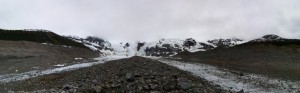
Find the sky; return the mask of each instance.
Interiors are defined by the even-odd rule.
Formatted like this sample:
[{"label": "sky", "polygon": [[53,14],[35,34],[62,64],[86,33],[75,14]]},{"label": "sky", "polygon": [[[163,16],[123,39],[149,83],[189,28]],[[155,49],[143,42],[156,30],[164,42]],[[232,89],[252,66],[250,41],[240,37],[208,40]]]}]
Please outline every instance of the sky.
[{"label": "sky", "polygon": [[164,38],[174,38],[178,39],[193,38],[199,41],[204,41],[217,38],[240,38],[246,40],[257,38],[267,34],[276,34],[283,37],[290,38],[296,38],[300,39],[300,0],[0,0],[0,28],[5,29],[47,29],[61,35],[73,35],[81,37],[92,36],[96,36],[112,42],[120,42],[153,41]]}]

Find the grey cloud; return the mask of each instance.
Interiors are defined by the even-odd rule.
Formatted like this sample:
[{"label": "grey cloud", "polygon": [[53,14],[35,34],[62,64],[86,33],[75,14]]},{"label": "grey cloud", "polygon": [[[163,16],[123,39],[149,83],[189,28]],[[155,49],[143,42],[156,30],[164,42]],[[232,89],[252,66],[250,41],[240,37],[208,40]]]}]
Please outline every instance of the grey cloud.
[{"label": "grey cloud", "polygon": [[117,42],[126,41],[151,41],[163,38],[178,38],[182,39],[191,37],[201,41],[216,38],[226,38],[235,37],[245,39],[252,39],[267,34],[277,34],[285,37],[296,38],[300,38],[299,24],[300,12],[297,11],[300,9],[300,1],[296,0],[25,0],[1,0],[0,3],[0,28],[20,29],[27,28],[39,28],[51,30],[59,34],[68,35],[77,35],[83,37],[90,35],[94,36],[98,36],[108,40]]}]

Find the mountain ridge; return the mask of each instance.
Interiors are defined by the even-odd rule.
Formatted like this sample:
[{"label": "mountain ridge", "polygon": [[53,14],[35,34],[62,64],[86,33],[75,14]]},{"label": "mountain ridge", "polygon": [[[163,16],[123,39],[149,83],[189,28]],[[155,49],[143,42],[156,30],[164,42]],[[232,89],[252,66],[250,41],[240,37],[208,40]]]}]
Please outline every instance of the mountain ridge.
[{"label": "mountain ridge", "polygon": [[[300,42],[296,39],[286,39],[279,36],[277,35],[271,34],[269,35],[264,35],[263,37],[247,41],[245,41],[241,39],[236,38],[222,39],[223,38],[209,40],[206,42],[199,42],[192,38],[188,38],[184,40],[176,39],[161,39],[157,41],[150,42],[146,42],[126,43],[112,44],[108,41],[106,41],[102,39],[100,39],[101,43],[93,42],[90,41],[86,39],[80,38],[75,39],[75,40],[75,41],[83,43],[88,47],[92,48],[94,50],[103,52],[106,55],[116,55],[137,56],[159,56],[170,57],[183,52],[192,52],[190,53],[196,52],[207,51],[215,49],[224,48],[228,48],[236,46],[244,46],[254,44],[260,44],[277,43],[281,44],[288,43],[295,43]],[[97,37],[87,37],[93,40],[99,38]],[[74,40],[74,38],[69,38],[73,40]],[[80,40],[82,41],[77,41]]]}]

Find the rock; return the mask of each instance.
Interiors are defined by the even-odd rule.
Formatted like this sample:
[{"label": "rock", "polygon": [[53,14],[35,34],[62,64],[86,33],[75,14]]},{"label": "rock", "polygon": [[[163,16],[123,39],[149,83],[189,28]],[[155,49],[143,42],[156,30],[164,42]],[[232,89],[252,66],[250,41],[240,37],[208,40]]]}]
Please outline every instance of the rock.
[{"label": "rock", "polygon": [[170,80],[168,84],[171,89],[175,89],[176,85],[176,81],[175,80],[171,80],[171,82]]},{"label": "rock", "polygon": [[[96,90],[92,89],[81,89],[81,91],[80,89],[78,93],[99,93],[101,92],[96,92]],[[65,91],[65,93],[66,93],[66,92]]]},{"label": "rock", "polygon": [[98,80],[94,79],[91,81],[96,84],[98,82],[96,81]]},{"label": "rock", "polygon": [[112,83],[111,87],[114,88],[120,87],[120,84],[116,83]]},{"label": "rock", "polygon": [[207,86],[207,90],[209,93],[214,92],[215,92],[212,88],[208,87]]},{"label": "rock", "polygon": [[191,84],[185,79],[181,78],[179,79],[178,80],[178,84],[182,89],[186,90],[190,88],[191,88]]},{"label": "rock", "polygon": [[167,84],[163,85],[163,89],[168,91],[172,89],[167,85],[165,85]]},{"label": "rock", "polygon": [[162,93],[159,91],[152,91],[149,93]]},{"label": "rock", "polygon": [[58,92],[54,89],[50,89],[49,92],[51,93],[55,93]]},{"label": "rock", "polygon": [[96,86],[92,89],[94,89],[96,93],[100,93],[102,91],[102,87],[100,86]]},{"label": "rock", "polygon": [[156,89],[156,85],[152,84],[149,84],[151,90],[155,90]]},{"label": "rock", "polygon": [[147,90],[149,90],[150,89],[148,85],[144,85],[143,88]]},{"label": "rock", "polygon": [[126,78],[128,82],[133,82],[134,80],[134,78],[132,74],[130,73],[126,73]]},{"label": "rock", "polygon": [[135,73],[135,77],[141,77],[141,74],[137,73]]},{"label": "rock", "polygon": [[153,75],[149,78],[154,79],[155,79],[155,76]]},{"label": "rock", "polygon": [[68,85],[64,85],[62,89],[63,90],[69,90],[74,86]]},{"label": "rock", "polygon": [[75,93],[76,91],[76,87],[71,85],[67,85],[69,84],[65,85],[64,85],[62,89],[62,92],[67,93]]},{"label": "rock", "polygon": [[201,89],[197,88],[192,89],[190,92],[195,93],[201,93],[202,92]]},{"label": "rock", "polygon": [[138,86],[138,90],[140,91],[144,88],[142,86]]},{"label": "rock", "polygon": [[243,89],[238,92],[236,93],[245,93]]},{"label": "rock", "polygon": [[241,73],[238,75],[243,76],[244,76],[244,73]]},{"label": "rock", "polygon": [[39,90],[34,93],[45,93],[46,92],[45,88],[44,90]]}]

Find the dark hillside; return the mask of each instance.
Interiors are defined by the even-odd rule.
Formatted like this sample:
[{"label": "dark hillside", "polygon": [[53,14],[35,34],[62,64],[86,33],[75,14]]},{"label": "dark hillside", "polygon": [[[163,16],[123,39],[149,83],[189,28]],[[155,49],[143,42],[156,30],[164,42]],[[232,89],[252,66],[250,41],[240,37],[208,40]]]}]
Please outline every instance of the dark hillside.
[{"label": "dark hillside", "polygon": [[0,29],[0,40],[18,41],[29,41],[41,43],[49,43],[57,45],[64,45],[77,47],[84,48],[88,48],[82,44],[69,39],[61,36],[49,31],[43,30],[30,31],[22,30],[10,30]]},{"label": "dark hillside", "polygon": [[300,45],[300,40],[296,39],[282,39],[278,40],[270,41],[256,42],[252,41],[251,43],[251,41],[237,46],[246,46],[246,47],[250,45],[269,45],[267,44],[272,45],[280,46],[295,45]]}]

